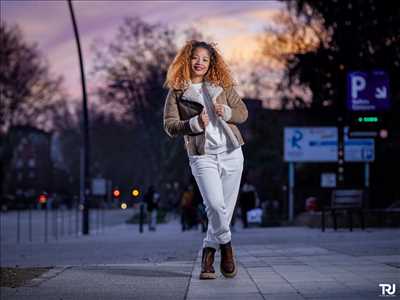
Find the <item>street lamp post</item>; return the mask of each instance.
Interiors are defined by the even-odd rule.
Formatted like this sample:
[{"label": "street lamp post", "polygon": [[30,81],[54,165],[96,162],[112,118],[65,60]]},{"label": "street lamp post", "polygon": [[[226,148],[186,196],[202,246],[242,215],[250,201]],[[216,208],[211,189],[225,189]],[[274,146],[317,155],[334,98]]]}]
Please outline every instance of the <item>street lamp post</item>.
[{"label": "street lamp post", "polygon": [[83,204],[83,210],[82,233],[86,235],[89,234],[89,203],[88,198],[90,189],[89,158],[89,134],[88,117],[87,100],[87,96],[85,78],[83,61],[81,48],[78,29],[74,13],[73,5],[71,0],[67,0],[69,8],[74,31],[77,47],[79,59],[81,78],[82,91],[83,99],[83,120],[82,129],[83,133],[82,150],[82,158],[81,163],[83,167],[81,177],[82,182],[80,196],[81,194],[81,201]]}]

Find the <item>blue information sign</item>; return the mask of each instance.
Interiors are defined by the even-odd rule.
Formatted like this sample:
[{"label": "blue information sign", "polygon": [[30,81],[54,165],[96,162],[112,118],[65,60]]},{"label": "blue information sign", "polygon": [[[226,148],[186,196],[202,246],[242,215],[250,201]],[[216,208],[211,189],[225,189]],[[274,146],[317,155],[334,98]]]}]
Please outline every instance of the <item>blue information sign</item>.
[{"label": "blue information sign", "polygon": [[381,70],[376,70],[369,72],[363,72],[359,71],[349,72],[347,76],[347,109],[351,111],[384,111],[390,109],[389,78],[386,72]]}]

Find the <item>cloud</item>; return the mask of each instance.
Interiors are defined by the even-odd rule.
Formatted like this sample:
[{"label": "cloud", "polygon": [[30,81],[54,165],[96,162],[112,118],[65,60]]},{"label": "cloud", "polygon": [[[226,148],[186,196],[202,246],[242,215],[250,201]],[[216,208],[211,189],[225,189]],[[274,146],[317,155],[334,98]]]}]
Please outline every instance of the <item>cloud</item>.
[{"label": "cloud", "polygon": [[[280,2],[274,1],[112,1],[73,1],[83,49],[86,73],[90,72],[93,56],[90,46],[97,37],[109,41],[114,37],[123,18],[138,16],[148,22],[159,22],[175,26],[179,29],[192,26],[196,28],[207,36],[212,36],[227,59],[250,60],[258,50],[256,40],[264,25],[272,21],[273,15],[285,5]],[[38,42],[39,47],[50,62],[52,72],[64,75],[67,90],[75,97],[80,97],[80,77],[77,53],[71,21],[66,1],[8,1],[2,3],[3,12],[6,22],[19,25],[23,31],[26,39],[30,42]],[[88,85],[92,84],[88,77]]]}]

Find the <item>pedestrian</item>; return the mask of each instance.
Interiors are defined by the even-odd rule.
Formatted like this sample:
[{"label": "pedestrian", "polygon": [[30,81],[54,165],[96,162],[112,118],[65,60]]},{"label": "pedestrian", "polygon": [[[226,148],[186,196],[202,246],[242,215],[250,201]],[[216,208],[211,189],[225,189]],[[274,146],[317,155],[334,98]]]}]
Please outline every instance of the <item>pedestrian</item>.
[{"label": "pedestrian", "polygon": [[159,193],[155,191],[155,188],[152,184],[148,189],[144,196],[144,202],[147,204],[148,220],[149,231],[156,231],[157,218],[157,214],[159,206],[159,201],[160,195]]},{"label": "pedestrian", "polygon": [[244,143],[241,133],[236,125],[247,120],[248,114],[246,106],[234,88],[234,82],[228,66],[224,61],[215,44],[192,40],[187,42],[178,53],[169,67],[165,84],[169,89],[164,108],[164,128],[169,137],[183,136],[192,174],[196,181],[205,204],[208,220],[208,227],[206,236],[203,240],[201,273],[199,279],[215,279],[216,275],[213,265],[215,252],[220,249],[221,253],[220,271],[226,277],[233,277],[238,273],[231,241],[230,223],[237,198],[242,174],[244,159],[241,147]]},{"label": "pedestrian", "polygon": [[193,181],[194,191],[194,199],[193,197],[195,208],[196,206],[197,214],[197,224],[201,224],[201,230],[204,234],[207,231],[208,221],[206,210],[203,201],[200,191],[196,182],[195,181],[194,177],[192,176],[194,183]]},{"label": "pedestrian", "polygon": [[260,206],[260,201],[255,186],[248,181],[247,174],[243,176],[243,178],[239,195],[239,202],[243,227],[244,228],[248,228],[248,218],[247,216],[249,211],[256,208]]},{"label": "pedestrian", "polygon": [[230,227],[231,228],[231,232],[235,232],[236,231],[236,227],[234,226],[236,226],[237,210],[237,205],[235,205],[235,207],[233,211]]},{"label": "pedestrian", "polygon": [[197,220],[196,211],[194,205],[194,188],[192,184],[189,184],[185,190],[183,191],[181,199],[181,208],[182,218],[181,216],[182,231],[188,230],[193,228],[196,224]]}]

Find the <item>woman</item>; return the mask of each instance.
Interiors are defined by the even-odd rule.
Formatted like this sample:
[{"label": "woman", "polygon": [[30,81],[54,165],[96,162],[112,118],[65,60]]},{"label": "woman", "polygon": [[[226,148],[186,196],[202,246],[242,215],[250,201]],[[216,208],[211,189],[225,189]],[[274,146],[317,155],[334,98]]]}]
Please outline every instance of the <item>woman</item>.
[{"label": "woman", "polygon": [[214,45],[192,39],[178,53],[169,68],[165,84],[169,89],[164,108],[164,128],[167,134],[172,137],[183,135],[192,173],[197,183],[205,205],[209,224],[206,236],[203,241],[202,260],[200,279],[216,279],[216,274],[213,266],[215,251],[221,249],[221,258],[220,271],[226,277],[235,277],[237,270],[231,240],[230,224],[239,189],[244,160],[241,146],[245,143],[236,124],[243,123],[248,117],[247,108],[233,87],[233,80],[228,67]]}]

